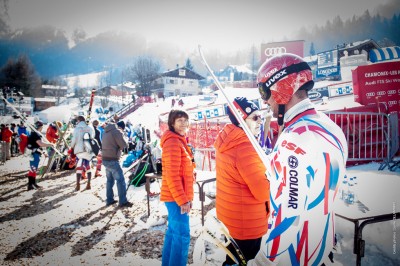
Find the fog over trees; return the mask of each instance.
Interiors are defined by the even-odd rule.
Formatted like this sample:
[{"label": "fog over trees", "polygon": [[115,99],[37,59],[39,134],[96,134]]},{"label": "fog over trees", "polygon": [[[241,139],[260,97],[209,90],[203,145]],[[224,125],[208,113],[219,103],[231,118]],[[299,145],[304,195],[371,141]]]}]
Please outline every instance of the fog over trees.
[{"label": "fog over trees", "polygon": [[[189,50],[182,50],[175,44],[167,42],[149,42],[144,35],[119,31],[110,31],[101,33],[96,36],[88,38],[86,32],[81,28],[75,29],[71,38],[67,37],[65,31],[51,26],[45,26],[33,28],[25,28],[12,31],[7,23],[8,19],[7,8],[8,0],[0,0],[0,68],[4,67],[10,59],[14,60],[23,54],[27,56],[38,74],[42,79],[51,79],[60,75],[74,75],[102,71],[122,71],[134,64],[139,56],[146,56],[156,59],[160,64],[160,72],[175,68],[177,64],[183,67],[189,58],[194,70],[200,74],[205,75],[206,71],[199,60],[196,46]],[[297,40],[305,40],[305,56],[308,56],[311,50],[317,53],[334,48],[338,44],[373,39],[383,46],[400,45],[400,40],[400,9],[391,19],[379,14],[371,16],[369,11],[365,11],[361,17],[354,16],[350,19],[344,21],[338,16],[331,21],[327,20],[325,25],[318,25],[308,28],[300,28],[294,36],[286,37],[280,41]],[[210,64],[214,69],[218,70],[229,65],[238,65],[249,64],[254,71],[258,69],[260,57],[259,51],[261,43],[254,43],[247,48],[229,53],[213,49],[207,50],[207,58]],[[385,8],[381,7],[380,11],[384,14]],[[239,32],[236,37],[240,38]]]}]

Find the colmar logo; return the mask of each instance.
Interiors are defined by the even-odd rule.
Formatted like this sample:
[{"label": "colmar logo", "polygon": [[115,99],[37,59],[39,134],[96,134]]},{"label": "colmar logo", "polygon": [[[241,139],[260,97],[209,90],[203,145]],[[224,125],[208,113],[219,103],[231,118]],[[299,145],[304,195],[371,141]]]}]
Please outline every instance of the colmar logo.
[{"label": "colmar logo", "polygon": [[290,208],[297,209],[298,205],[298,172],[295,170],[290,170],[289,173],[290,178],[289,179],[289,196],[288,207]]}]

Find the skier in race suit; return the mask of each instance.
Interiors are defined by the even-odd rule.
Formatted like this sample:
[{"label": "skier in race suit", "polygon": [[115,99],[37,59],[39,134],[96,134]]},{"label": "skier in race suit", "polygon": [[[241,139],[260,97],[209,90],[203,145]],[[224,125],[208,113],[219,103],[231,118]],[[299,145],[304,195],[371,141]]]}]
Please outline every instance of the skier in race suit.
[{"label": "skier in race suit", "polygon": [[318,111],[308,98],[307,91],[313,87],[312,73],[308,64],[299,57],[292,54],[282,54],[271,58],[262,65],[258,71],[257,80],[261,97],[271,108],[274,117],[278,119],[278,124],[285,126],[270,155],[270,164],[267,168],[267,176],[270,182],[270,200],[271,212],[269,220],[269,229],[264,242],[254,260],[249,261],[249,265],[329,265],[333,260],[332,254],[335,238],[334,225],[335,221],[334,212],[334,201],[338,199],[338,190],[346,171],[345,167],[348,154],[348,148],[346,139],[340,127],[335,124],[328,116]]}]

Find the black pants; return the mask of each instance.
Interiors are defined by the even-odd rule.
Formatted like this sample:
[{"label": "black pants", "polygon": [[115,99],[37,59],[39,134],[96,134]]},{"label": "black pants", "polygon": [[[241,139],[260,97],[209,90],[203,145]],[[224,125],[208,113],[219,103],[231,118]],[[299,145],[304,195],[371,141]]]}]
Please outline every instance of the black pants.
[{"label": "black pants", "polygon": [[[252,259],[254,259],[258,252],[260,250],[262,237],[255,239],[243,240],[239,240],[235,239],[236,242],[244,255],[246,262]],[[226,260],[223,264],[223,266],[226,265],[232,265],[236,263],[227,255]],[[230,244],[227,248],[231,251],[234,256],[240,261],[238,256],[233,246]]]}]

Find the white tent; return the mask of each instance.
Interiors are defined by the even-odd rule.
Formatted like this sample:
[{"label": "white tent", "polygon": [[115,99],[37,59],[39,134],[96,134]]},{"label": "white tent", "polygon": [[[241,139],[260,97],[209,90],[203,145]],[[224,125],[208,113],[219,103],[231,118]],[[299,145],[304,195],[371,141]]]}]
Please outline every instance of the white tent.
[{"label": "white tent", "polygon": [[54,106],[46,109],[42,111],[37,114],[40,120],[41,120],[45,123],[50,123],[54,121],[68,122],[69,119],[71,115],[71,109],[72,108],[67,105],[64,105],[60,106]]}]

